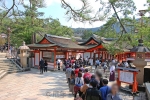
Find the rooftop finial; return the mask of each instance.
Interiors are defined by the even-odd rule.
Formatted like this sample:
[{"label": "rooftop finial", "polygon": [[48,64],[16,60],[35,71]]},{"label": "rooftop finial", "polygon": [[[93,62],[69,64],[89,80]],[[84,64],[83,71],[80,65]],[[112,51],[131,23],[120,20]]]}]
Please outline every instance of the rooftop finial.
[{"label": "rooftop finial", "polygon": [[139,42],[138,46],[143,46],[143,41],[144,40],[140,39],[137,41]]},{"label": "rooftop finial", "polygon": [[25,41],[23,41],[23,46],[25,46]]}]

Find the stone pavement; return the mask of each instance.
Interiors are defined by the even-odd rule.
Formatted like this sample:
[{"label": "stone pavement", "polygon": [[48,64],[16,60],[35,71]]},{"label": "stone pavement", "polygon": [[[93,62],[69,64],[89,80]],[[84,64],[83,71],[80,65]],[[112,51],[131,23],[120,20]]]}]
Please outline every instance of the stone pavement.
[{"label": "stone pavement", "polygon": [[[73,95],[69,92],[68,86],[66,82],[66,78],[64,72],[57,72],[59,71],[53,72],[49,72],[42,74],[40,74],[38,69],[32,69],[30,70],[32,71],[9,74],[2,79],[0,81],[0,100],[63,100],[61,99],[69,100],[73,100]],[[146,100],[146,98],[145,93],[140,93],[139,96],[137,96],[133,97],[132,95],[126,92],[121,91],[118,93],[122,96],[123,100]],[[109,82],[109,85],[113,84],[111,83],[113,82]]]},{"label": "stone pavement", "polygon": [[26,72],[9,74],[2,79],[0,81],[0,100],[61,100],[62,98],[66,100],[73,100],[73,98],[72,94],[67,91],[69,90],[67,85],[65,76],[64,72],[48,72],[43,74],[39,74],[39,70],[35,69],[31,69],[31,71]]}]

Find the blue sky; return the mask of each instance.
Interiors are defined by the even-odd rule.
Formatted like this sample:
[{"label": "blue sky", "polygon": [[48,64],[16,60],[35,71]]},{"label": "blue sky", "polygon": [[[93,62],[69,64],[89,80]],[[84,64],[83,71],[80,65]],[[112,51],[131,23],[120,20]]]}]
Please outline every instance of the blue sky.
[{"label": "blue sky", "polygon": [[[92,25],[88,23],[83,23],[85,24],[81,23],[72,21],[74,20],[67,21],[67,17],[66,19],[67,16],[65,16],[65,12],[66,10],[62,8],[61,9],[61,5],[60,0],[45,0],[46,8],[39,9],[39,11],[45,12],[44,18],[45,16],[45,18],[51,16],[53,18],[58,18],[62,25],[63,25],[75,28],[81,27],[85,28],[89,28],[98,27],[104,24],[107,21],[101,21],[93,23],[92,24]],[[135,14],[139,13],[138,12],[138,10],[142,10],[146,8],[147,7],[142,6],[146,3],[146,0],[132,0],[134,1],[136,6],[137,6],[137,10]],[[73,8],[80,8],[81,6],[81,2],[78,0],[65,0],[70,3],[71,6],[73,6]],[[97,11],[99,7],[99,3],[95,3],[94,1],[96,0],[89,0],[89,3],[90,1],[92,8],[95,10],[93,11]],[[12,4],[12,0],[6,0],[6,3],[8,7]],[[26,4],[27,3],[28,3],[27,1],[29,0],[24,0]],[[19,5],[19,9],[22,9],[21,5],[20,7]],[[137,14],[136,16],[138,17]]]}]

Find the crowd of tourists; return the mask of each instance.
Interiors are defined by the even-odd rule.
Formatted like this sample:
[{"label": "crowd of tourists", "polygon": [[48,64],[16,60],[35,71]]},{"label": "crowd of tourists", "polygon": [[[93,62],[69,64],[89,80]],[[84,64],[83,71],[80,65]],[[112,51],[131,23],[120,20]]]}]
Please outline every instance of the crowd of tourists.
[{"label": "crowd of tourists", "polygon": [[[89,60],[85,58],[85,59],[82,60],[81,58],[75,60],[74,58],[68,59],[66,59],[63,63],[65,67],[65,68],[62,69],[65,71],[66,75],[67,82],[69,87],[69,91],[74,95],[74,100],[122,100],[118,94],[118,85],[115,83],[112,84],[112,86],[108,86],[108,83],[111,81],[115,81],[115,71],[116,67],[129,67],[129,63],[125,61],[119,63],[114,59],[113,59],[110,61],[107,60],[103,61],[100,59],[96,59],[95,64],[95,71],[96,72],[92,73],[85,67],[82,66],[90,65]],[[46,73],[47,71],[47,65],[48,65],[46,60],[41,59],[41,61],[39,62],[41,74],[43,73],[43,69]],[[101,68],[101,66],[104,70],[103,74],[104,72],[105,74],[106,69],[109,69],[110,74],[109,79],[104,79],[103,76]],[[60,70],[60,63],[63,62],[59,59],[57,59],[58,70]],[[42,66],[44,67],[41,67]]]},{"label": "crowd of tourists", "polygon": [[[80,63],[80,58],[77,62],[79,62],[79,63],[75,65],[72,63],[68,63],[66,70],[65,69],[67,81],[69,87],[69,91],[74,95],[74,99],[77,100],[122,100],[118,94],[118,86],[115,82],[111,87],[108,86],[108,82],[111,81],[115,81],[115,73],[116,61],[115,63],[113,59],[111,62],[110,68],[110,75],[109,80],[107,79],[103,79],[103,76],[100,69],[95,69],[95,73],[94,74],[90,73],[88,69],[84,69],[83,65],[84,64]],[[104,72],[108,65],[108,63],[107,61],[101,62],[97,60],[95,62],[96,67],[94,68],[97,68],[100,64],[104,66]]]}]

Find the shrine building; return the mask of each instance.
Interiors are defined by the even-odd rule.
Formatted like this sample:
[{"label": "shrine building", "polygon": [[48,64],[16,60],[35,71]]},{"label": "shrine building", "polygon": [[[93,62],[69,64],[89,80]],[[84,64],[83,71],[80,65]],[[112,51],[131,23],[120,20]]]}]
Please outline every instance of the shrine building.
[{"label": "shrine building", "polygon": [[[87,57],[88,57],[91,64],[92,65],[94,65],[95,60],[98,58],[102,57],[102,60],[110,60],[115,57],[118,61],[129,60],[134,60],[135,54],[134,52],[130,52],[130,50],[132,47],[128,45],[123,45],[123,52],[119,53],[114,56],[108,53],[108,51],[104,48],[103,44],[107,43],[108,44],[114,41],[114,39],[110,38],[111,39],[105,38],[103,38],[96,35],[91,36],[90,38],[84,41],[80,42],[78,42],[74,39],[58,36],[47,34],[43,37],[43,39],[37,43],[28,45],[31,50],[31,52],[33,55],[32,62],[32,66],[36,67],[39,66],[39,62],[41,58],[42,58],[48,62],[48,68],[52,68],[52,69],[56,68],[56,60],[59,59],[63,60],[74,57],[76,59],[78,59],[80,56],[83,59]],[[148,53],[146,57],[149,58],[149,54]]]}]

